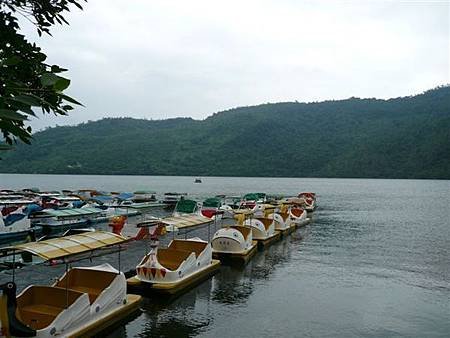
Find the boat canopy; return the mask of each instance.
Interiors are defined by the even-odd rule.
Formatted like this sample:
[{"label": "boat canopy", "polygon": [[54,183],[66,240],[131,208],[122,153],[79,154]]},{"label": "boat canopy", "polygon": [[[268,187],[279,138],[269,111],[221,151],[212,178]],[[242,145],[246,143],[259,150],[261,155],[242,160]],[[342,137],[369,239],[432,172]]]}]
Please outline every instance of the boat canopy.
[{"label": "boat canopy", "polygon": [[122,200],[126,200],[130,199],[135,195],[132,193],[127,192],[123,192],[118,195],[114,197],[117,199]]},{"label": "boat canopy", "polygon": [[173,226],[180,229],[181,228],[186,228],[204,224],[207,224],[213,221],[211,218],[206,217],[195,214],[190,214],[192,215],[174,216],[161,219],[161,222],[164,224]]},{"label": "boat canopy", "polygon": [[113,197],[106,195],[98,195],[90,198],[89,201],[93,201],[97,203],[102,204],[109,202],[113,200]]},{"label": "boat canopy", "polygon": [[221,206],[221,202],[220,198],[214,197],[212,198],[208,198],[204,201],[203,202],[202,206],[205,207],[215,208],[219,208]]},{"label": "boat canopy", "polygon": [[262,199],[263,199],[267,196],[266,195],[265,193],[249,193],[243,196],[243,198],[244,200],[249,201],[256,201]]},{"label": "boat canopy", "polygon": [[195,212],[197,210],[198,206],[196,201],[187,199],[180,199],[177,203],[175,208],[175,212],[190,214]]},{"label": "boat canopy", "polygon": [[0,205],[25,205],[34,204],[37,203],[31,200],[20,199],[6,200],[2,200],[4,199],[0,200]]},{"label": "boat canopy", "polygon": [[92,208],[60,209],[46,209],[32,214],[32,218],[38,218],[55,217],[58,219],[73,219],[79,218],[85,216],[95,216],[103,212],[100,209],[91,207]]},{"label": "boat canopy", "polygon": [[59,259],[111,246],[120,244],[129,240],[122,236],[113,233],[102,231],[96,231],[94,232],[87,232],[80,234],[68,236],[36,242],[32,242],[23,244],[19,244],[15,246],[2,248],[0,250],[0,255],[5,256],[11,254],[15,254],[23,252],[27,252],[33,255],[37,256],[46,261]]},{"label": "boat canopy", "polygon": [[80,201],[80,199],[79,197],[71,196],[56,196],[52,199],[63,202]]}]

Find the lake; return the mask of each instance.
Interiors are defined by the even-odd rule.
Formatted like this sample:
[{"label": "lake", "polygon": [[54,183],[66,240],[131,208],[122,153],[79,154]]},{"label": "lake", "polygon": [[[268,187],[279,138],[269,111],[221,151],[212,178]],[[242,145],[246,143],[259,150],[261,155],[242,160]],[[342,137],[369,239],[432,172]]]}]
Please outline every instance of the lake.
[{"label": "lake", "polygon": [[[38,187],[43,190],[93,188],[110,191],[116,190],[129,191],[148,189],[161,193],[171,191],[186,192],[199,199],[220,193],[235,194],[256,191],[294,195],[301,191],[317,192],[319,208],[315,213],[313,222],[257,255],[243,268],[222,267],[217,275],[169,303],[159,299],[144,299],[141,312],[110,333],[109,337],[296,337],[449,337],[450,330],[450,181],[424,180],[255,178],[204,177],[202,184],[194,184],[194,177],[27,175],[0,174],[0,188]],[[19,272],[18,278],[23,285],[35,281],[48,282],[50,275],[33,269]],[[132,268],[143,254],[142,248],[133,248],[122,263]],[[193,233],[204,238],[208,232],[204,229]]]}]

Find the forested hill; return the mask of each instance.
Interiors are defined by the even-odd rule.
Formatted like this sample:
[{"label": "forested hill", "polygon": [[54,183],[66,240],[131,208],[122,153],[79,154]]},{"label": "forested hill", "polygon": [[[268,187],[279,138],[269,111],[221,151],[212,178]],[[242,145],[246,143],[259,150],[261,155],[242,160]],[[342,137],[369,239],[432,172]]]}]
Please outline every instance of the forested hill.
[{"label": "forested hill", "polygon": [[21,173],[112,174],[146,175],[241,176],[351,177],[396,178],[450,178],[450,86],[430,90],[420,95],[387,100],[351,98],[346,100],[311,103],[278,103],[233,109],[215,114],[202,121],[185,118],[155,121],[126,118],[105,119],[76,126],[55,127],[35,134],[32,146],[20,145],[14,150],[4,153],[0,162],[0,172]]}]

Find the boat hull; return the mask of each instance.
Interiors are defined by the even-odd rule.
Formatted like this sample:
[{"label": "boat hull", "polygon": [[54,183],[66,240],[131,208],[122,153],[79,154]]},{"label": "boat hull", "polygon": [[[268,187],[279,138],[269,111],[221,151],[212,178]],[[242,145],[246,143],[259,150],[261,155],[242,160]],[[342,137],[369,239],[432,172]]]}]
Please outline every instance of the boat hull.
[{"label": "boat hull", "polygon": [[275,231],[273,235],[264,239],[257,239],[258,245],[258,249],[261,250],[262,250],[266,248],[272,244],[280,240],[281,236],[281,232],[277,231]]},{"label": "boat hull", "polygon": [[142,294],[153,293],[172,295],[180,294],[189,290],[189,288],[201,283],[202,282],[217,273],[220,266],[220,260],[213,259],[209,265],[188,276],[187,277],[172,283],[154,283],[140,280],[135,276],[127,279],[128,291],[130,292]]},{"label": "boat hull", "polygon": [[126,299],[126,304],[118,308],[116,308],[98,317],[93,320],[86,323],[81,327],[76,330],[67,333],[67,337],[90,337],[99,333],[107,329],[119,321],[131,315],[135,312],[139,311],[139,307],[142,297],[138,295],[132,294],[127,294]]},{"label": "boat hull", "polygon": [[258,245],[258,241],[253,241],[252,246],[245,250],[238,252],[227,252],[215,250],[213,248],[213,258],[220,260],[222,264],[226,265],[227,264],[245,264],[256,254]]}]

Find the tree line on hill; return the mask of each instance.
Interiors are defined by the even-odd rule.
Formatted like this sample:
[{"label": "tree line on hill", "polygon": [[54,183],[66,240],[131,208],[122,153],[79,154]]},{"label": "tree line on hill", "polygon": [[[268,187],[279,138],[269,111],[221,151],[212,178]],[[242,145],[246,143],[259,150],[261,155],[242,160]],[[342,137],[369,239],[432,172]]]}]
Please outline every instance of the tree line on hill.
[{"label": "tree line on hill", "polygon": [[180,118],[164,120],[144,120],[128,118],[108,118],[75,126],[63,126],[52,128],[36,133],[32,145],[18,145],[14,150],[4,153],[0,162],[0,172],[19,173],[159,175],[226,176],[320,177],[403,178],[450,178],[450,86],[441,86],[419,95],[386,100],[353,98],[342,100],[308,103],[288,102],[236,108],[217,113],[203,120]]}]

